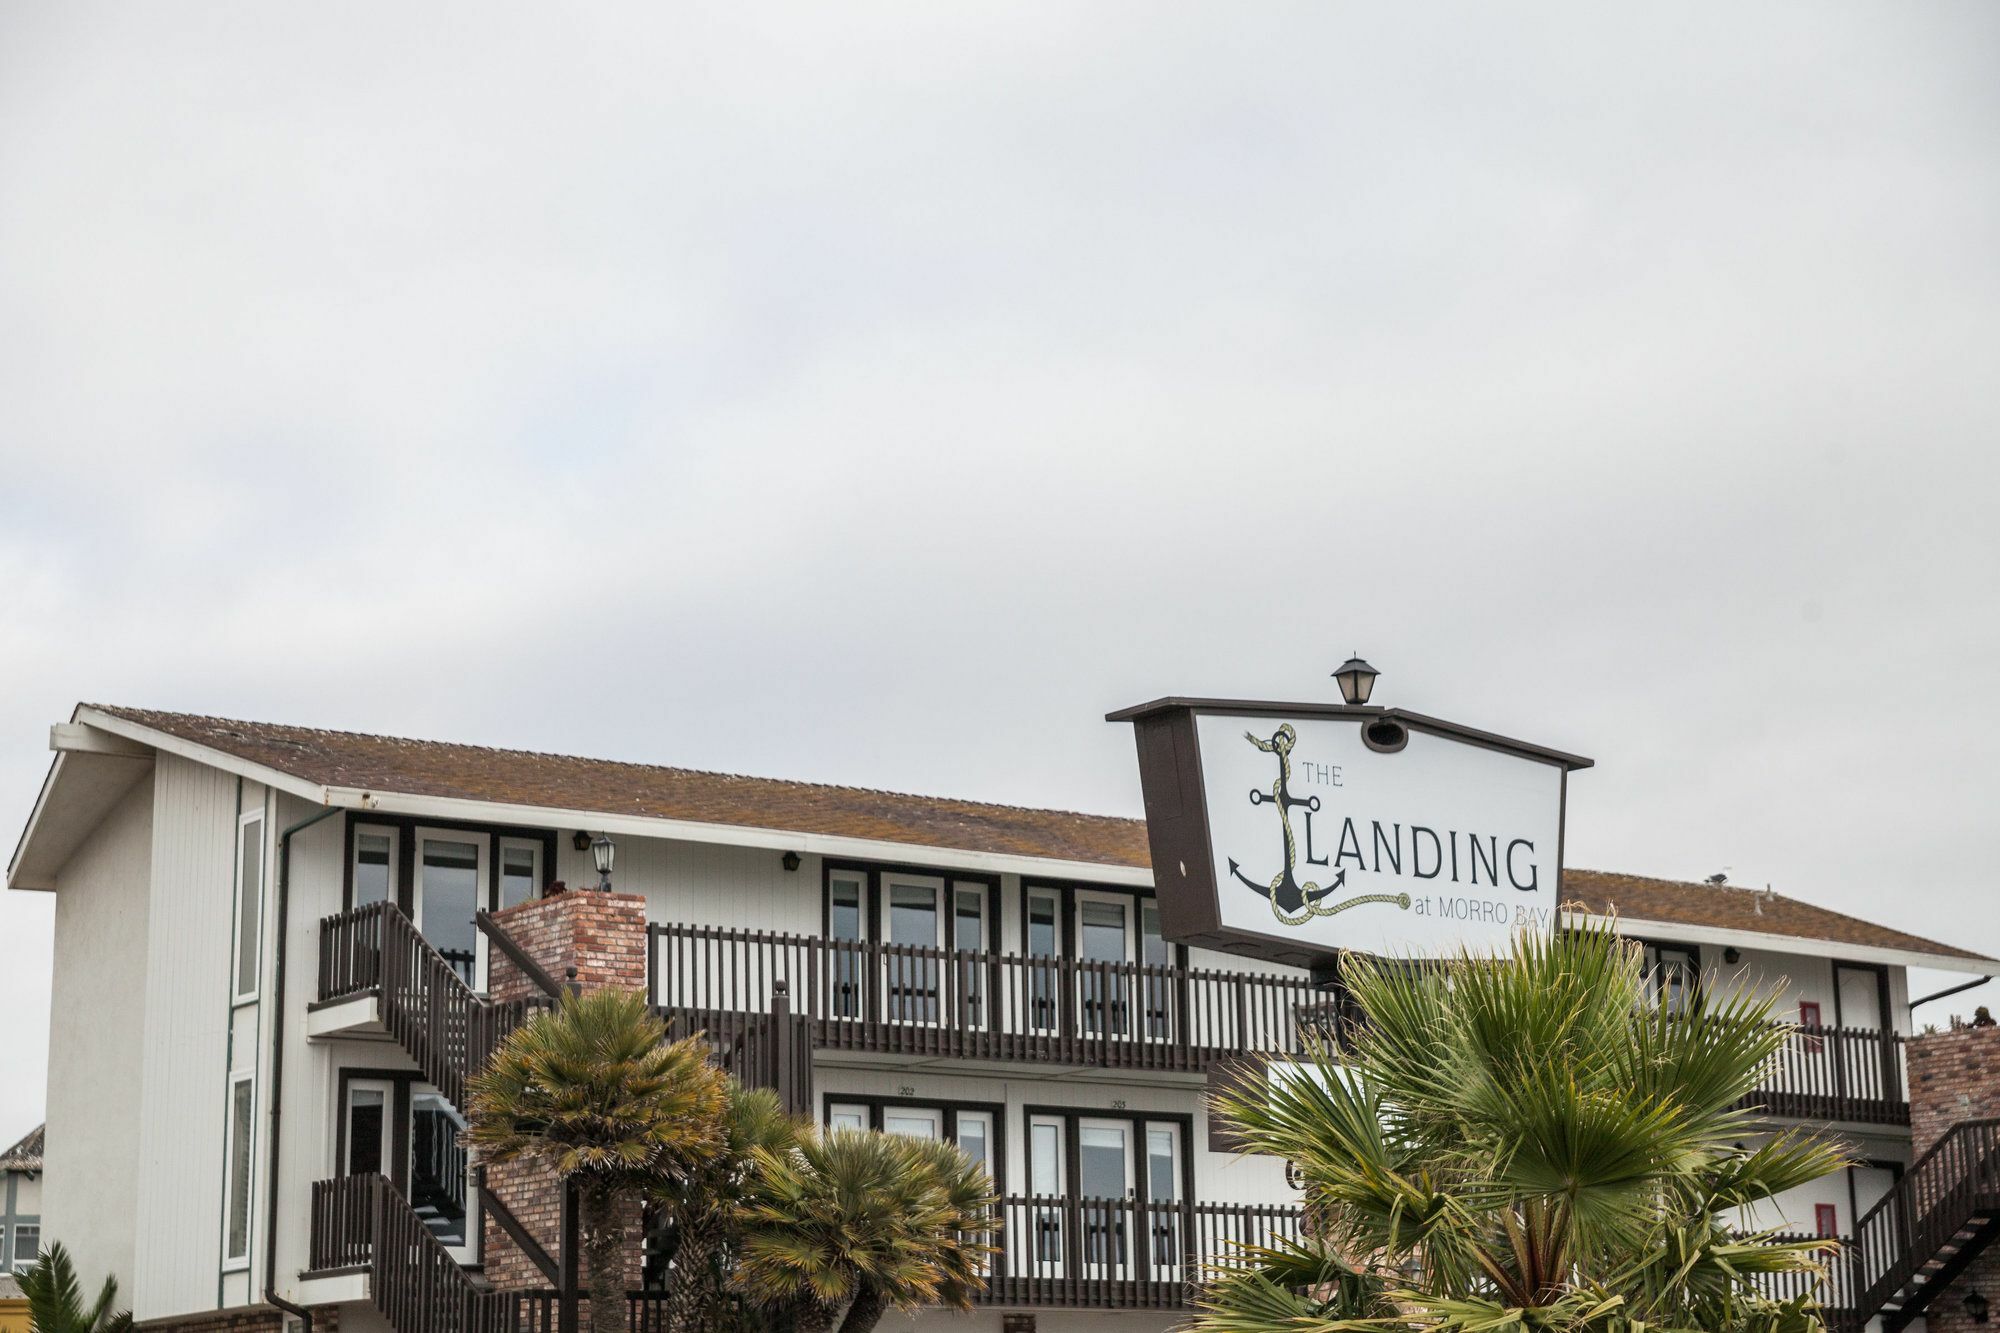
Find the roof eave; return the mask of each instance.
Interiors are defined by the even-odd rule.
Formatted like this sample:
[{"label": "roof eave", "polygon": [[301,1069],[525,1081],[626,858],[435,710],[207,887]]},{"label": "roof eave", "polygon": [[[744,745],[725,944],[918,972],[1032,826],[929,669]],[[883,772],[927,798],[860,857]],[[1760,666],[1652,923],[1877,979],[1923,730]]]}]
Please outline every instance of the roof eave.
[{"label": "roof eave", "polygon": [[472,799],[327,787],[324,803],[386,814],[447,816],[474,822],[579,828],[638,837],[673,838],[692,842],[758,847],[840,859],[904,862],[919,854],[924,863],[947,869],[1090,881],[1134,887],[1151,887],[1153,879],[1149,868],[913,843],[580,809],[509,804]]},{"label": "roof eave", "polygon": [[1623,913],[1611,914],[1570,910],[1564,912],[1565,925],[1615,923],[1622,934],[1654,935],[1695,944],[1709,944],[1825,958],[1831,945],[1843,960],[1973,974],[2000,974],[2000,960],[1866,945],[1834,940],[1644,918]]}]

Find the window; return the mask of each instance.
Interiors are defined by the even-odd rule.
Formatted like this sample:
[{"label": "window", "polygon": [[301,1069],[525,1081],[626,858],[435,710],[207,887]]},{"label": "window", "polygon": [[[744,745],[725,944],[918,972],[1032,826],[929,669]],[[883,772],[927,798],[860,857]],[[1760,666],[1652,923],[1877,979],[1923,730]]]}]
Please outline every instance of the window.
[{"label": "window", "polygon": [[352,873],[352,905],[356,907],[394,900],[395,848],[396,835],[394,829],[358,828],[355,837]]},{"label": "window", "polygon": [[254,1085],[248,1074],[233,1080],[230,1089],[228,1176],[226,1207],[226,1243],[224,1257],[226,1262],[247,1262],[249,1250],[252,1190],[252,1160],[254,1105]]},{"label": "window", "polygon": [[839,944],[832,958],[829,981],[832,1017],[857,1019],[862,1014],[861,967],[861,944],[864,939],[863,886],[861,877],[853,875],[835,875],[830,879],[828,906],[828,936]]},{"label": "window", "polygon": [[239,821],[238,878],[238,912],[236,954],[235,996],[239,1001],[254,996],[257,986],[260,952],[260,931],[263,882],[263,817],[259,812],[244,817]]},{"label": "window", "polygon": [[534,900],[540,892],[540,845],[531,843],[510,841],[501,843],[499,879],[499,907],[504,909]]},{"label": "window", "polygon": [[882,1131],[889,1134],[935,1141],[941,1138],[942,1112],[936,1108],[889,1107],[884,1110]]},{"label": "window", "polygon": [[956,1143],[969,1159],[987,1171],[990,1179],[995,1175],[993,1167],[993,1118],[990,1112],[959,1111],[956,1117]]},{"label": "window", "polygon": [[[1128,963],[1128,910],[1126,902],[1087,898],[1078,902],[1080,955],[1085,962],[1118,965]],[[1086,1032],[1122,1035],[1127,1032],[1127,982],[1122,968],[1096,968],[1079,972],[1083,1020]]]},{"label": "window", "polygon": [[848,1104],[834,1104],[829,1107],[828,1124],[830,1128],[863,1131],[869,1127],[869,1108],[864,1105]]},{"label": "window", "polygon": [[1815,1234],[1820,1237],[1838,1237],[1838,1213],[1835,1204],[1815,1204]]},{"label": "window", "polygon": [[[1054,959],[1060,953],[1059,930],[1059,901],[1055,892],[1044,890],[1028,890],[1026,952],[1031,959]],[[1059,996],[1059,971],[1053,965],[1029,965],[1029,1018],[1034,1029],[1048,1031],[1057,1027]]]},{"label": "window", "polygon": [[963,955],[983,954],[987,946],[985,927],[986,893],[978,886],[959,885],[953,891],[952,947],[961,954],[954,962],[956,992],[959,1003],[958,1021],[963,1027],[976,1028],[984,1025],[985,963]]},{"label": "window", "polygon": [[24,1224],[15,1225],[12,1266],[15,1272],[21,1272],[34,1264],[39,1256],[39,1224]]}]

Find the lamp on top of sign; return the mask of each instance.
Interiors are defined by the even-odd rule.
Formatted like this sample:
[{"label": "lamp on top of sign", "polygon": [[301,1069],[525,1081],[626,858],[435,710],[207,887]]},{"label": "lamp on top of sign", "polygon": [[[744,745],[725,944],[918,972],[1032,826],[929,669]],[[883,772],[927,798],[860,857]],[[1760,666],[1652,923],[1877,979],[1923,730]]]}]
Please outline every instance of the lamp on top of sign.
[{"label": "lamp on top of sign", "polygon": [[1501,949],[1517,929],[1551,927],[1559,904],[1564,801],[1568,772],[1591,765],[1588,759],[1405,711],[1359,704],[1281,704],[1167,697],[1109,715],[1134,723],[1163,934],[1179,942],[1309,967],[1345,949],[1394,956],[1442,956],[1462,947]]}]

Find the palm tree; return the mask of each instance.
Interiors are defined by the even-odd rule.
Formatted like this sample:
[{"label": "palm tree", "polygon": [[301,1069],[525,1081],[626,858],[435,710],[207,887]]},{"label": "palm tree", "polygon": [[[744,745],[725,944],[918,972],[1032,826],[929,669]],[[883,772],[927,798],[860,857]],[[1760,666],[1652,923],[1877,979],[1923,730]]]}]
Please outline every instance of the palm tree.
[{"label": "palm tree", "polygon": [[965,1309],[984,1285],[985,1238],[994,1228],[994,1198],[987,1173],[952,1144],[867,1132],[839,1130],[805,1137],[789,1154],[754,1150],[750,1197],[739,1213],[744,1231],[735,1280],[746,1296],[782,1316],[798,1333],[824,1333],[840,1316],[839,1333],[868,1333],[892,1306],[907,1310],[935,1304]]},{"label": "palm tree", "polygon": [[50,1242],[36,1262],[16,1277],[29,1306],[31,1324],[36,1333],[128,1333],[133,1323],[130,1312],[113,1312],[119,1288],[115,1277],[107,1275],[95,1301],[87,1306],[71,1257],[60,1242]]},{"label": "palm tree", "polygon": [[621,1205],[662,1180],[689,1173],[722,1148],[727,1079],[707,1059],[707,1047],[698,1035],[671,1043],[640,992],[607,989],[565,997],[559,1008],[538,1015],[510,1035],[484,1072],[469,1081],[467,1141],[489,1162],[530,1161],[577,1185],[593,1333],[623,1333],[624,1319]]},{"label": "palm tree", "polygon": [[671,1247],[666,1281],[665,1322],[669,1333],[702,1333],[727,1326],[731,1315],[728,1279],[740,1233],[739,1214],[748,1197],[754,1166],[752,1154],[760,1151],[781,1157],[795,1150],[810,1127],[786,1114],[776,1094],[768,1089],[745,1089],[731,1080],[724,1120],[724,1147],[678,1178],[660,1182],[651,1195],[670,1227]]},{"label": "palm tree", "polygon": [[1361,1019],[1297,1070],[1239,1082],[1214,1102],[1252,1149],[1294,1162],[1303,1186],[1308,1238],[1252,1247],[1215,1273],[1190,1328],[1206,1333],[1424,1330],[1428,1333],[1639,1333],[1643,1330],[1701,1330],[1705,1333],[1816,1333],[1824,1327],[1810,1296],[1781,1302],[1759,1293],[1757,1275],[1815,1269],[1814,1242],[1782,1243],[1738,1224],[1775,1195],[1842,1167],[1842,1154],[1810,1133],[1782,1133],[1759,1144],[1754,1114],[1738,1109],[1787,1034],[1772,1022],[1769,998],[1746,995],[1700,997],[1679,1014],[1648,1004],[1639,948],[1617,940],[1610,925],[1552,936],[1522,936],[1510,958],[1460,957],[1425,968],[1348,955],[1342,962]]}]

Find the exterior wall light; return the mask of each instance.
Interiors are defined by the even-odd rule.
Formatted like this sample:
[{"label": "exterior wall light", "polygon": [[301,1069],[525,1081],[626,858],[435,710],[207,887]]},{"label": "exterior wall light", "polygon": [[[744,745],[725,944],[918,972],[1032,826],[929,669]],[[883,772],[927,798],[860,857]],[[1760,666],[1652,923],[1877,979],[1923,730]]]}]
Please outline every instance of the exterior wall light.
[{"label": "exterior wall light", "polygon": [[1339,667],[1333,674],[1339,685],[1344,701],[1350,705],[1364,705],[1368,703],[1374,683],[1379,673],[1356,654]]},{"label": "exterior wall light", "polygon": [[1732,945],[1724,949],[1722,956],[1725,964],[1733,966],[1741,962],[1741,951]]},{"label": "exterior wall light", "polygon": [[600,876],[599,892],[609,893],[612,889],[611,878],[615,856],[615,845],[608,835],[600,834],[590,845],[596,869]]},{"label": "exterior wall light", "polygon": [[578,830],[573,834],[572,845],[575,851],[581,853],[589,850],[591,843],[590,833],[583,830]]},{"label": "exterior wall light", "polygon": [[1971,1289],[1965,1296],[1962,1303],[1966,1314],[1973,1323],[1984,1324],[1988,1322],[1989,1314],[1989,1301],[1976,1289]]},{"label": "exterior wall light", "polygon": [[795,850],[787,850],[782,857],[782,864],[785,872],[797,872],[800,868],[802,861],[800,856]]}]

